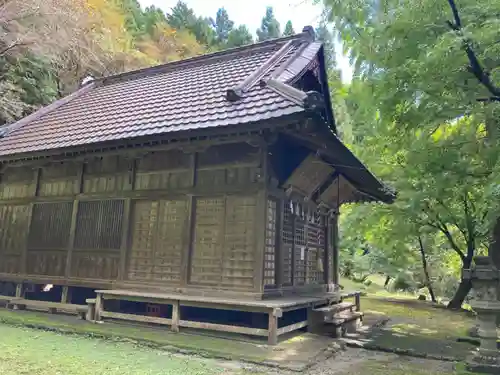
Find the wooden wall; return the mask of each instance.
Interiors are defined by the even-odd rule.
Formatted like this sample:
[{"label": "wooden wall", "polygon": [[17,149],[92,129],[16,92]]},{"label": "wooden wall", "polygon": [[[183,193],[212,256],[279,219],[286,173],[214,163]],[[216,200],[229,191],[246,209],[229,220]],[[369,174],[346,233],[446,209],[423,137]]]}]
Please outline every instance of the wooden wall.
[{"label": "wooden wall", "polygon": [[0,273],[23,277],[27,275],[49,282],[53,279],[81,285],[90,280],[118,281],[187,287],[247,290],[255,290],[259,283],[255,281],[262,269],[258,236],[265,231],[265,217],[259,206],[265,184],[262,174],[262,162],[265,155],[260,148],[243,143],[216,145],[198,152],[177,150],[149,152],[138,156],[126,155],[113,155],[19,167],[8,167],[2,171],[0,185]]}]

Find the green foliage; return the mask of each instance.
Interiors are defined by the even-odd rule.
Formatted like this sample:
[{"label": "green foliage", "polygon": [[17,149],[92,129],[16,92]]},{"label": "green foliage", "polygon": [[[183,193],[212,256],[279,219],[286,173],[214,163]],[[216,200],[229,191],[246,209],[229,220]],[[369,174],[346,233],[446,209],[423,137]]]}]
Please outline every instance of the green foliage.
[{"label": "green foliage", "polygon": [[286,22],[285,28],[283,34],[284,36],[288,36],[296,34],[291,21],[290,20]]},{"label": "green foliage", "polygon": [[253,37],[248,28],[244,25],[241,25],[237,28],[232,29],[229,33],[227,42],[226,47],[229,48],[237,47],[247,45],[253,43]]},{"label": "green foliage", "polygon": [[227,44],[229,35],[233,29],[234,25],[234,21],[230,20],[227,12],[224,8],[220,8],[217,12],[216,16],[215,25],[215,30],[217,42],[221,45]]},{"label": "green foliage", "polygon": [[270,39],[277,38],[281,36],[280,25],[278,21],[275,17],[273,7],[267,7],[265,16],[262,18],[261,27],[257,31],[258,41],[264,41]]},{"label": "green foliage", "polygon": [[[326,10],[355,66],[355,78],[350,86],[342,88],[344,95],[334,94],[334,99],[343,99],[345,104],[340,129],[348,129],[349,141],[356,152],[378,176],[398,191],[398,199],[393,206],[358,206],[345,213],[362,226],[355,235],[385,253],[391,264],[411,266],[419,262],[419,256],[403,256],[418,253],[418,236],[424,239],[426,253],[430,260],[431,276],[443,293],[449,294],[449,280],[456,280],[461,266],[468,265],[475,254],[485,251],[491,227],[498,215],[500,165],[498,152],[500,107],[497,74],[500,64],[500,32],[499,23],[500,3],[489,0],[436,1],[428,0],[418,1],[324,0]],[[355,231],[357,226],[347,226],[346,231]]]}]

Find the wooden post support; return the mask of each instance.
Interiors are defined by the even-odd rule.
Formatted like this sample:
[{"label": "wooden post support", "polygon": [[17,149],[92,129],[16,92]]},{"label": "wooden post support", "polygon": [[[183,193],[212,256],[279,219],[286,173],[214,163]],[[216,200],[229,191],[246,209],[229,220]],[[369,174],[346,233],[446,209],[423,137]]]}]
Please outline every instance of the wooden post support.
[{"label": "wooden post support", "polygon": [[355,295],[355,300],[356,310],[357,312],[361,311],[361,294],[358,292],[356,292]]},{"label": "wooden post support", "polygon": [[95,321],[101,321],[101,313],[103,309],[103,303],[102,294],[98,293],[97,293],[95,302],[95,306],[94,317]]},{"label": "wooden post support", "polygon": [[79,200],[75,199],[73,203],[72,214],[70,226],[70,231],[67,246],[67,250],[66,254],[67,254],[65,269],[65,277],[71,277],[72,260],[72,256],[73,252],[76,233],[77,219],[78,212],[79,206]]},{"label": "wooden post support", "polygon": [[127,254],[129,242],[129,234],[131,215],[131,199],[125,199],[124,203],[124,207],[122,228],[122,232],[120,248],[120,260],[119,279],[123,280],[127,279]]},{"label": "wooden post support", "polygon": [[22,283],[18,283],[16,286],[16,295],[14,295],[18,298],[24,298],[24,294],[25,290],[24,291],[23,285]]},{"label": "wooden post support", "polygon": [[61,303],[71,303],[72,296],[71,295],[71,291],[72,291],[69,286],[63,286],[62,290],[61,299]]},{"label": "wooden post support", "polygon": [[172,321],[171,330],[174,332],[179,332],[180,311],[180,304],[178,300],[172,303]]},{"label": "wooden post support", "polygon": [[269,312],[268,333],[268,345],[276,345],[278,342],[278,318],[275,314],[275,313],[274,309]]}]

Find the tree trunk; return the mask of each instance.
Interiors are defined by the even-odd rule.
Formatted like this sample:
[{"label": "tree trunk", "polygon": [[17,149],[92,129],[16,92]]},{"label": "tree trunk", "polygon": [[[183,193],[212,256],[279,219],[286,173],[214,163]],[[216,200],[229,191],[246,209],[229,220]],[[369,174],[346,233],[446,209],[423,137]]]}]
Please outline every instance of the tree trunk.
[{"label": "tree trunk", "polygon": [[432,302],[437,302],[432,286],[429,273],[428,270],[428,265],[426,257],[425,251],[421,237],[419,236],[418,238],[422,262],[423,270],[424,272],[426,285],[428,289]]},{"label": "tree trunk", "polygon": [[472,284],[471,280],[466,280],[462,279],[456,292],[454,296],[447,306],[448,309],[459,309],[461,308],[464,301],[467,296],[472,288]]},{"label": "tree trunk", "polygon": [[384,288],[387,288],[391,279],[391,276],[386,276],[386,279],[384,284]]}]

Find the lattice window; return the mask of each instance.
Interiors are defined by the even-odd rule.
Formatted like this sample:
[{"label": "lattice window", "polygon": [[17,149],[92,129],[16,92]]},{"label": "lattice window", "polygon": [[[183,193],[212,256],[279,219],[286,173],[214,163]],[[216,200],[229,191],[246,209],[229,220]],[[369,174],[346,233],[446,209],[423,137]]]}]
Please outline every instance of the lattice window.
[{"label": "lattice window", "polygon": [[306,272],[307,250],[307,245],[306,228],[304,220],[300,217],[295,219],[294,238],[294,285],[300,285],[305,284],[306,280]]},{"label": "lattice window", "polygon": [[75,240],[75,249],[119,249],[121,244],[122,229],[124,202],[123,200],[107,200],[103,201],[99,201],[79,202]]},{"label": "lattice window", "polygon": [[266,244],[264,258],[264,285],[269,287],[270,286],[276,286],[276,247],[277,213],[277,205],[276,201],[272,200],[267,200],[267,212],[266,235]]},{"label": "lattice window", "polygon": [[284,206],[284,212],[282,233],[283,249],[282,247],[283,266],[282,275],[283,285],[288,286],[292,284],[292,269],[293,255],[292,257],[294,237],[293,231],[294,229],[294,217],[291,206],[287,201]]},{"label": "lattice window", "polygon": [[73,202],[62,202],[60,203],[45,203],[35,204],[33,209],[32,220],[29,237],[29,249],[48,249],[52,250],[59,249],[65,249],[68,245],[73,205]]},{"label": "lattice window", "polygon": [[27,232],[29,221],[29,205],[2,205],[0,208],[0,253],[7,254],[20,254],[26,245]]}]

